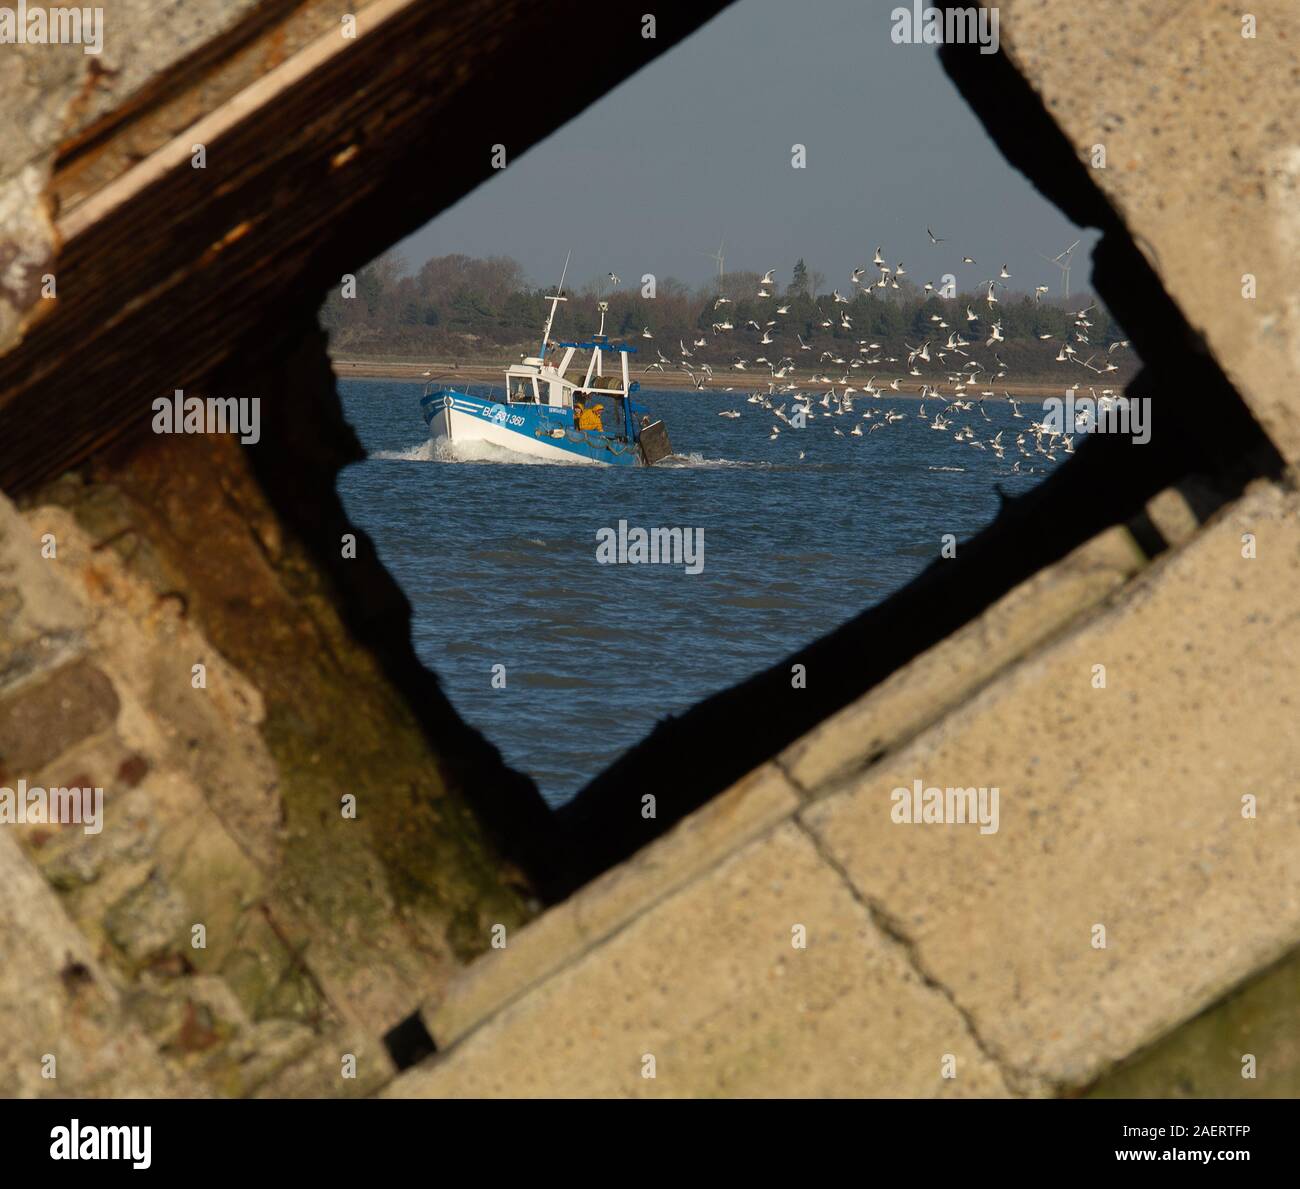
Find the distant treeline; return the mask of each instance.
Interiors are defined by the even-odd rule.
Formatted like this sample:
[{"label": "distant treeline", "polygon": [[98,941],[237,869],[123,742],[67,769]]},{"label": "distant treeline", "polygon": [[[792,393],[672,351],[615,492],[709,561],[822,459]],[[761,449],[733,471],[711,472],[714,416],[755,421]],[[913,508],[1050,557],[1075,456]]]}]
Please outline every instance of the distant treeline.
[{"label": "distant treeline", "polygon": [[[942,277],[904,277],[884,289],[852,284],[847,276],[832,288],[849,301],[838,301],[822,276],[798,261],[787,278],[763,287],[761,273],[737,272],[696,288],[670,277],[657,279],[653,298],[643,296],[639,276],[616,285],[608,280],[568,288],[551,336],[557,340],[588,336],[599,327],[598,300],[607,301],[606,333],[637,346],[636,372],[665,358],[670,371],[683,364],[697,372],[706,361],[717,374],[743,359],[750,374],[762,375],[788,357],[799,371],[837,375],[856,357],[899,360],[880,371],[903,371],[909,348],[929,342],[930,364],[918,364],[928,377],[958,370],[973,359],[994,373],[1004,364],[1010,378],[1068,375],[1087,384],[1086,360],[1112,385],[1130,378],[1136,367],[1131,350],[1107,350],[1126,336],[1093,294],[1073,295],[1069,300],[996,288],[997,303],[989,306],[983,278],[973,277],[949,300],[921,290],[925,280],[941,285]],[[518,262],[507,257],[476,258],[454,254],[430,259],[411,274],[400,257],[390,251],[358,273],[353,297],[334,289],[321,311],[335,357],[472,362],[508,359],[537,350],[547,308],[543,290],[529,285]],[[1075,348],[1073,364],[1056,362],[1063,345]],[[954,332],[970,344],[951,351],[945,347]],[[986,344],[997,321],[1003,341]],[[869,286],[879,275],[870,269],[861,278]],[[1078,325],[1077,312],[1088,308],[1086,327]],[[1119,372],[1104,373],[1107,363],[1118,364]]]}]

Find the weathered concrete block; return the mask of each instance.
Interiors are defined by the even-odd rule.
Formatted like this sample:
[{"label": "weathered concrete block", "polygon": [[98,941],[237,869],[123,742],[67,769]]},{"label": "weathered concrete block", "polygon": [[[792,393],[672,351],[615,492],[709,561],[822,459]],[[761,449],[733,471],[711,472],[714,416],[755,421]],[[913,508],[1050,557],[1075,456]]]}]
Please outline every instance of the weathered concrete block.
[{"label": "weathered concrete block", "polygon": [[0,690],[73,658],[83,649],[84,613],[60,575],[56,538],[52,544],[55,557],[42,557],[42,537],[44,529],[34,535],[10,502],[0,493]]},{"label": "weathered concrete block", "polygon": [[103,670],[85,660],[75,660],[0,697],[0,767],[14,778],[21,776],[31,782],[35,771],[75,743],[111,726],[116,718],[119,702],[112,682]]},{"label": "weathered concrete block", "polygon": [[[369,875],[348,872],[374,890],[362,900],[332,877],[325,861],[314,866],[338,900],[338,911],[327,923],[319,917],[324,904],[294,902],[283,882],[280,792],[287,778],[262,736],[266,717],[261,691],[211,644],[191,614],[183,575],[139,528],[119,492],[72,482],[59,487],[77,510],[42,505],[5,520],[7,542],[19,544],[26,567],[53,591],[84,655],[55,670],[35,670],[0,696],[0,741],[33,784],[102,786],[105,805],[100,833],[46,823],[10,827],[77,923],[85,945],[102,957],[101,975],[115,987],[137,1034],[210,1092],[237,1096],[280,1083],[300,1093],[369,1093],[394,1071],[376,1029],[369,1039],[355,1017],[358,998],[387,1004],[386,1017],[401,1018],[418,999],[390,976],[398,967],[417,985],[428,954],[399,948],[389,889],[372,857]],[[338,798],[328,784],[317,790],[337,831],[353,848],[359,826],[340,817]],[[313,1053],[367,1054],[356,1078],[345,1078]],[[381,932],[342,922],[368,912],[376,895],[385,899]],[[57,560],[39,559],[39,538],[49,532],[58,542]],[[300,779],[316,781],[319,756],[311,756]],[[393,954],[388,966],[374,960],[376,949]],[[78,694],[74,700],[59,695],[65,681]],[[310,1078],[316,1073],[328,1080],[312,1089]]]},{"label": "weathered concrete block", "polygon": [[[259,690],[217,651],[183,610],[183,598],[159,593],[174,590],[174,575],[138,531],[133,531],[122,507],[101,490],[75,518],[67,509],[46,505],[26,512],[30,533],[53,532],[59,541],[59,572],[73,589],[99,665],[113,673],[121,704],[118,730],[124,740],[158,770],[177,770],[187,775],[243,849],[265,868],[273,865],[280,851],[281,810],[276,766],[260,734],[266,716]],[[90,525],[123,549],[97,549],[86,525]]]},{"label": "weathered concrete block", "polygon": [[[0,829],[0,929],[0,993],[7,1008],[0,1016],[0,1093],[7,1097],[169,1097],[202,1095],[202,1087],[158,1053],[123,1009],[111,982],[99,967],[88,941],[65,915],[58,898],[26,859],[8,829]],[[56,1077],[42,1076],[51,1067]]]},{"label": "weathered concrete block", "polygon": [[[158,770],[183,775],[200,790],[224,829],[267,874],[266,902],[288,947],[303,954],[328,999],[356,1027],[379,1037],[441,989],[468,959],[487,949],[494,921],[516,927],[525,913],[462,798],[449,789],[436,755],[375,661],[348,636],[323,578],[297,541],[283,535],[237,444],[177,437],[133,457],[109,484],[70,477],[48,487],[25,514],[32,524],[58,525],[93,621],[93,643],[121,686],[120,735]],[[194,689],[190,673],[197,662],[206,666],[206,687]],[[228,546],[218,559],[212,541]]]},{"label": "weathered concrete block", "polygon": [[[904,949],[884,934],[802,830],[790,823],[777,827],[652,907],[601,944],[483,1024],[449,1051],[408,1070],[384,1091],[385,1096],[526,1096],[995,1095],[1008,1093],[997,1068],[986,1058],[946,997],[917,976]],[[807,928],[807,949],[793,947],[793,929]],[[954,1059],[955,1079],[941,1076],[946,1055]],[[655,1078],[642,1076],[649,1056],[655,1061]]]},{"label": "weathered concrete block", "polygon": [[[1300,458],[1300,408],[1294,398],[1294,377],[1300,369],[1300,306],[1292,270],[1300,254],[1300,148],[1295,125],[1295,9],[1290,0],[1262,0],[1246,9],[1202,1],[1175,20],[1163,0],[1099,0],[1084,7],[1070,0],[1000,0],[1002,48],[1043,100],[1192,326],[1204,334],[1215,356],[1285,458]],[[1105,150],[1104,167],[1094,165],[1096,146]],[[1206,268],[1206,245],[1212,243],[1215,266]]]},{"label": "weathered concrete block", "polygon": [[[800,814],[861,891],[913,944],[919,962],[963,1006],[990,1050],[1030,1082],[1076,1088],[1181,1022],[1300,939],[1300,790],[1300,737],[1293,728],[1300,691],[1300,640],[1295,632],[1294,593],[1300,584],[1300,495],[1260,483],[1178,553],[1166,554],[1104,610],[1024,662],[900,751]],[[976,826],[895,824],[891,791],[920,779],[927,786],[1000,789],[999,830],[983,835]],[[1222,687],[1227,673],[1265,695],[1235,698]],[[1244,557],[1246,533],[1254,534],[1256,557]],[[1095,948],[1096,927],[1105,927],[1105,948]]]}]

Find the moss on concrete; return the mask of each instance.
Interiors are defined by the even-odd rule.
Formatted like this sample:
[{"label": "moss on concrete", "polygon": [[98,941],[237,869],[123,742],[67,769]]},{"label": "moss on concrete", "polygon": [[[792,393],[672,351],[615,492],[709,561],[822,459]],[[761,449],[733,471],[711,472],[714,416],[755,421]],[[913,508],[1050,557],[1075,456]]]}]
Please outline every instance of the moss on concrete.
[{"label": "moss on concrete", "polygon": [[[1300,1098],[1300,949],[1095,1083],[1086,1096],[1101,1098]],[[1254,1078],[1243,1077],[1245,1055],[1254,1056]]]},{"label": "moss on concrete", "polygon": [[[450,785],[421,728],[371,656],[349,637],[326,581],[300,546],[283,532],[234,441],[216,438],[170,438],[151,443],[101,475],[67,476],[29,497],[28,506],[63,506],[102,549],[112,549],[132,576],[177,605],[223,658],[255,687],[265,707],[259,733],[275,764],[279,813],[276,865],[268,874],[268,899],[282,943],[305,956],[330,994],[372,999],[374,1010],[351,1004],[377,1026],[409,994],[407,1011],[445,984],[459,966],[487,948],[493,923],[517,927],[529,916],[512,872],[492,850],[467,802]],[[240,1000],[252,1014],[304,1015],[298,995],[283,1003],[284,981],[262,982],[252,966],[231,965]],[[343,798],[356,797],[356,817],[344,817]]]}]

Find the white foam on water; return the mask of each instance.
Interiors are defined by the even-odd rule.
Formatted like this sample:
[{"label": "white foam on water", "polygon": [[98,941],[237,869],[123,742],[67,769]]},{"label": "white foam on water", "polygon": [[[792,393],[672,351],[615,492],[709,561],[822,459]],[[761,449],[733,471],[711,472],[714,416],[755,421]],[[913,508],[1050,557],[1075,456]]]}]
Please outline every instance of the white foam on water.
[{"label": "white foam on water", "polygon": [[410,447],[400,450],[385,450],[375,451],[369,454],[368,458],[380,460],[419,461],[435,461],[434,444],[431,439],[427,439],[422,442]]},{"label": "white foam on water", "polygon": [[466,463],[492,463],[518,465],[538,465],[574,466],[586,464],[559,459],[547,459],[524,455],[492,443],[477,441],[460,443],[436,442],[431,438],[401,450],[376,451],[369,455],[370,459],[425,462]]},{"label": "white foam on water", "polygon": [[655,463],[655,469],[664,468],[726,467],[770,469],[774,464],[766,461],[748,461],[717,458],[712,459],[703,457],[699,452],[685,455],[671,455]]}]

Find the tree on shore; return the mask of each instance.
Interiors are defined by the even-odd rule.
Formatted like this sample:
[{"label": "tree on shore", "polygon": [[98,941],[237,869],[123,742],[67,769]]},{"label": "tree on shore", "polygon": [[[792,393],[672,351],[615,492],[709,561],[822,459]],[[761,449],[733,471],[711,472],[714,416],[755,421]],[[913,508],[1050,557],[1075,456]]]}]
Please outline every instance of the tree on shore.
[{"label": "tree on shore", "polygon": [[810,286],[809,271],[803,258],[799,258],[794,267],[791,283],[787,290],[787,295],[793,297],[810,296]]}]

